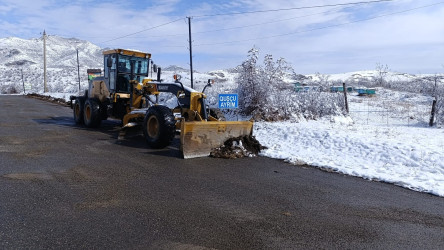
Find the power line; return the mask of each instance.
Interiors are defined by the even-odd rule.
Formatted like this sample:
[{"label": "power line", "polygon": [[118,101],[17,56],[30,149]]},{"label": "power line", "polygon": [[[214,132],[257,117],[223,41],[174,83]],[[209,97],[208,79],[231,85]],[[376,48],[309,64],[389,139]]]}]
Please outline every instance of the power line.
[{"label": "power line", "polygon": [[[374,1],[365,1],[349,3],[337,4],[318,5],[314,6],[309,6],[290,8],[277,9],[269,10],[253,11],[243,12],[225,13],[204,15],[197,16],[193,16],[193,18],[207,17],[216,16],[237,15],[244,14],[261,13],[294,10],[306,9],[328,7],[332,7],[363,4],[368,4],[382,2],[395,1],[393,0],[376,0]],[[99,43],[106,43],[124,38],[131,36],[150,30],[154,29],[171,24],[184,19],[185,18],[180,18],[175,20],[162,24],[145,29],[141,30],[122,36],[101,42]],[[309,15],[287,19],[268,22],[246,26],[235,27],[231,28],[209,31],[197,32],[194,34],[201,33],[206,33],[226,30],[244,28],[266,24],[276,22],[283,21],[315,15],[317,14],[313,14]],[[174,35],[156,36],[152,36],[155,37],[180,36],[187,34],[172,34]]]},{"label": "power line", "polygon": [[210,17],[219,16],[237,15],[248,14],[258,13],[275,12],[284,11],[297,10],[306,9],[321,8],[328,7],[345,6],[352,5],[367,4],[383,2],[395,1],[393,0],[376,0],[372,1],[365,1],[348,3],[336,4],[327,4],[323,5],[305,6],[301,7],[285,8],[278,9],[264,10],[253,11],[237,12],[227,13],[211,14],[195,16],[192,17],[194,18]]},{"label": "power line", "polygon": [[[165,48],[187,48],[187,45],[163,45],[160,47]],[[129,48],[132,46],[134,46],[134,47],[139,45],[141,44],[133,43],[125,43],[125,45],[128,49]],[[109,44],[106,46],[111,47],[118,47],[122,45],[120,44]]]},{"label": "power line", "polygon": [[248,28],[263,25],[264,25],[281,22],[297,19],[307,17],[316,15],[329,13],[333,11],[331,10],[328,11],[320,12],[306,15],[288,18],[284,19],[280,19],[271,21],[253,24],[249,25],[233,27],[219,29],[213,30],[204,31],[198,32],[193,32],[193,34],[211,33],[214,32],[230,30]]},{"label": "power line", "polygon": [[[363,4],[367,4],[383,2],[394,1],[395,0],[376,0],[372,1],[365,1],[348,3],[336,4],[317,5],[313,6],[296,7],[292,8],[287,8],[267,10],[254,11],[240,12],[226,13],[212,14],[196,16],[192,16],[194,18],[208,17],[217,16],[238,15],[243,14],[262,13],[283,11],[294,10],[306,9],[317,8],[330,7],[343,6]],[[154,29],[174,23],[184,19],[185,18],[181,18],[162,24],[145,29],[141,30],[125,35],[108,40],[101,42],[102,43],[106,43],[124,38],[131,36],[150,30]],[[232,29],[245,28],[251,26],[244,26],[242,27],[236,27],[224,29],[216,30],[219,31]],[[213,32],[215,31],[206,31],[202,32],[197,33],[204,33]],[[179,36],[183,34],[178,34],[176,35],[166,35],[169,36]],[[267,23],[261,23],[263,24],[250,25],[253,26],[262,25]],[[268,23],[277,22],[277,21],[273,21]],[[300,18],[299,16],[295,18]]]},{"label": "power line", "polygon": [[174,23],[178,21],[183,20],[183,18],[179,18],[179,19],[174,20],[166,23],[155,26],[145,29],[129,34],[115,38],[102,42],[100,43],[106,43],[120,39],[127,37],[144,32],[150,30],[154,29]]},{"label": "power line", "polygon": [[[225,28],[213,30],[209,30],[196,32],[192,32],[192,34],[198,34],[211,33],[220,31],[231,30],[246,28],[258,26],[263,25],[280,22],[292,20],[307,17],[316,15],[329,13],[333,11],[331,10],[327,11],[325,11],[306,15],[293,17],[284,19],[280,19],[267,22],[258,23],[249,25],[232,27]],[[183,36],[187,36],[190,34],[186,33],[178,33],[178,34],[158,35],[151,35],[148,37],[153,38],[174,37]],[[168,46],[171,47],[183,47],[181,46]]]},{"label": "power line", "polygon": [[[292,17],[284,19],[280,19],[267,22],[258,23],[249,25],[232,27],[224,28],[220,29],[203,31],[197,32],[193,32],[193,34],[199,34],[216,32],[221,31],[239,29],[253,27],[263,25],[280,22],[292,20],[316,15],[329,13],[333,11],[331,10],[327,11],[319,12],[315,13],[301,16]],[[158,35],[151,35],[148,37],[153,38],[173,37],[184,36],[188,36],[188,33],[177,33],[179,34]],[[86,38],[110,38],[110,36],[106,37],[101,36],[99,37],[92,37],[86,36]],[[59,36],[65,36],[67,37],[71,35],[69,35],[55,34]],[[168,46],[171,47],[183,47],[181,46]],[[144,31],[141,31],[134,34],[136,34]],[[132,34],[128,35],[129,36]]]},{"label": "power line", "polygon": [[[64,58],[70,57],[77,53],[75,52],[60,54],[57,50],[53,49],[50,51],[49,52],[57,54],[59,57],[60,58],[53,62],[54,63],[64,60],[65,60]],[[53,44],[57,45],[59,44],[56,44],[56,41],[53,40],[52,39],[53,37],[53,35],[47,35],[47,41],[48,49],[50,49],[51,44]],[[52,40],[53,43],[51,43],[51,39]]]},{"label": "power line", "polygon": [[[280,19],[266,22],[258,23],[249,25],[232,27],[225,28],[219,29],[202,31],[196,32],[191,32],[194,34],[200,34],[217,32],[222,31],[240,29],[252,27],[269,24],[286,21],[302,18],[316,15],[329,13],[333,11],[331,10],[327,11],[319,12],[316,13],[300,16],[293,17],[284,19]],[[187,36],[190,34],[186,33],[177,33],[179,34],[159,35],[150,35],[150,38],[175,37],[182,36]],[[168,47],[184,47],[182,46],[165,46]]]},{"label": "power line", "polygon": [[238,43],[246,42],[265,39],[280,37],[292,35],[296,34],[301,33],[309,32],[319,30],[342,26],[354,23],[367,21],[392,15],[394,15],[408,12],[420,9],[438,5],[443,4],[444,2],[438,2],[440,3],[436,3],[428,5],[418,7],[406,10],[395,12],[385,14],[367,18],[348,22],[344,23],[337,24],[306,30],[276,35],[270,36],[265,36],[261,37],[242,40],[240,40],[224,42],[208,44],[195,44],[195,46],[205,46],[220,45]]}]

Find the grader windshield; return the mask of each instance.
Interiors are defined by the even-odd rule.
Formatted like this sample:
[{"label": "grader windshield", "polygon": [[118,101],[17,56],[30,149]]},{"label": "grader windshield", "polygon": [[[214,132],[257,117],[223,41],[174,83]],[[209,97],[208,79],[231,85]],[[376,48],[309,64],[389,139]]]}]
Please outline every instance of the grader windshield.
[{"label": "grader windshield", "polygon": [[104,52],[105,70],[104,69],[105,74],[106,82],[109,82],[109,86],[110,90],[114,90],[117,92],[125,93],[129,93],[131,89],[129,82],[131,80],[135,80],[141,82],[144,77],[148,77],[150,59],[151,55],[146,53],[137,52],[118,49],[120,50],[112,50]]},{"label": "grader windshield", "polygon": [[[131,69],[133,66],[134,70],[134,75],[137,76],[146,76],[148,72],[148,59],[122,55],[118,55],[118,73],[123,74],[131,74]],[[134,80],[136,79],[131,79]]]}]

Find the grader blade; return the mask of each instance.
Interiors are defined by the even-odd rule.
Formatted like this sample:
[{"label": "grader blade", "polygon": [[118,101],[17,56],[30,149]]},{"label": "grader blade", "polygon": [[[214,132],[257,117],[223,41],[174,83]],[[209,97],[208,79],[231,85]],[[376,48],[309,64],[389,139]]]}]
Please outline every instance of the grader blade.
[{"label": "grader blade", "polygon": [[252,134],[253,122],[247,121],[222,121],[206,122],[197,121],[193,122],[181,122],[181,133],[180,137],[181,141],[181,149],[185,159],[209,156],[212,149],[219,147],[229,138]]}]

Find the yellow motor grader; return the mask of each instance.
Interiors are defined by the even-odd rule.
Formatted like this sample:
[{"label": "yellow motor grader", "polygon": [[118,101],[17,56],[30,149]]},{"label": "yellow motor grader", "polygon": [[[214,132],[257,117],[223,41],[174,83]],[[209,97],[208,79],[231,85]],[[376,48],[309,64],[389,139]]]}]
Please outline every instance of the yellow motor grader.
[{"label": "yellow motor grader", "polygon": [[[221,146],[228,138],[246,135],[251,135],[253,125],[252,121],[225,121],[216,115],[218,114],[207,107],[205,89],[201,93],[181,84],[179,77],[175,76],[175,81],[170,83],[161,81],[161,70],[151,61],[151,54],[136,51],[120,49],[104,51],[104,74],[89,81],[89,87],[83,96],[72,96],[71,100],[75,122],[91,128],[100,126],[101,121],[110,117],[122,120],[123,128],[141,123],[144,136],[149,146],[153,148],[163,148],[169,145],[175,136],[176,131],[180,131],[181,150],[184,158],[190,158],[208,156],[213,148]],[[164,105],[159,104],[159,93],[172,93],[177,99],[177,106],[172,109]],[[157,73],[157,79],[149,78],[150,68]]]}]

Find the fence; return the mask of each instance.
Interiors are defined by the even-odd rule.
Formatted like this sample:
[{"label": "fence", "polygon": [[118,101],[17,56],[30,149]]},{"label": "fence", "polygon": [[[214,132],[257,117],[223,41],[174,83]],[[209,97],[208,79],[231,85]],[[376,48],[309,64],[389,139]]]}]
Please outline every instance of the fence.
[{"label": "fence", "polygon": [[415,97],[410,99],[386,100],[382,97],[378,97],[352,97],[349,101],[350,110],[349,114],[356,124],[362,124],[385,125],[390,126],[428,126],[430,120],[431,110],[433,99],[425,97],[421,98]]}]

